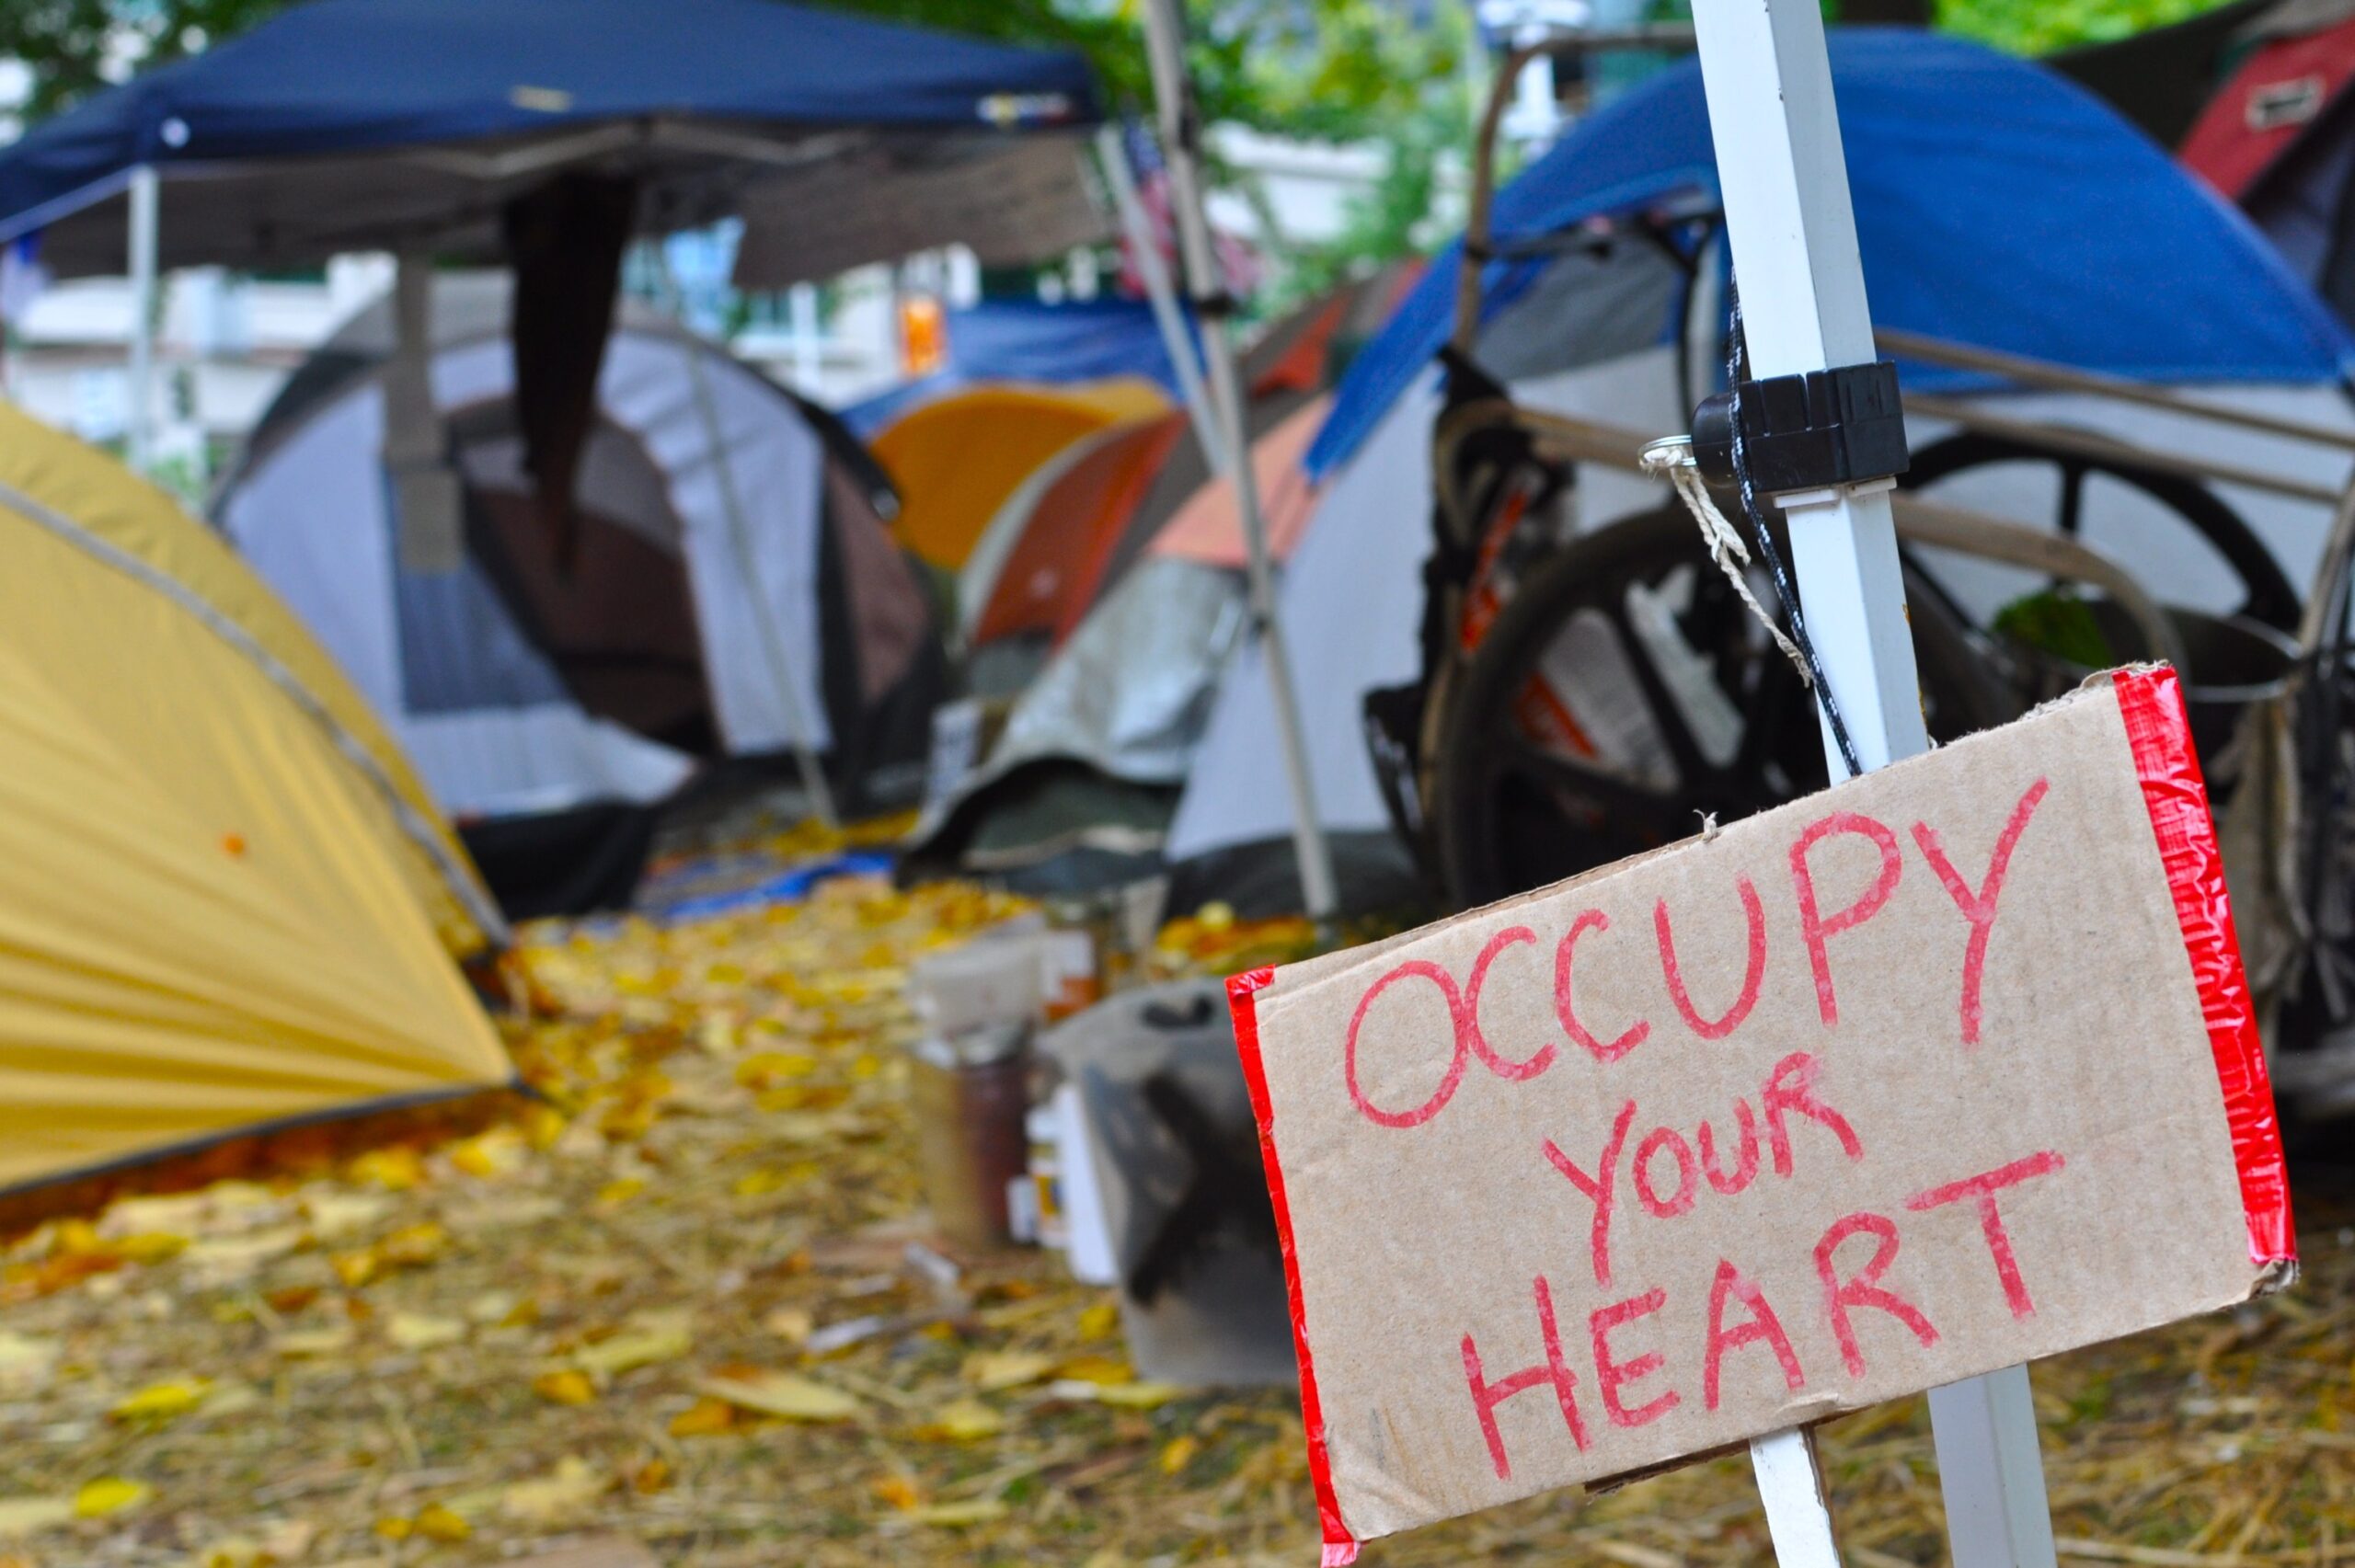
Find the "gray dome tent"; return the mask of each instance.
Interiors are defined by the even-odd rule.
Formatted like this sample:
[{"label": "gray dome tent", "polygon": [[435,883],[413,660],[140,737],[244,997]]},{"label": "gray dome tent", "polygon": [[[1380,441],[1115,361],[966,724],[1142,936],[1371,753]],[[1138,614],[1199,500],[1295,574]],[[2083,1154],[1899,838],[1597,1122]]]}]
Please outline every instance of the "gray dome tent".
[{"label": "gray dome tent", "polygon": [[387,453],[398,448],[403,399],[392,301],[363,309],[289,382],[214,499],[215,520],[383,712],[443,806],[464,821],[651,807],[708,759],[758,757],[806,740],[850,795],[890,795],[915,775],[945,665],[919,583],[884,529],[897,504],[879,469],[842,426],[708,343],[625,304],[607,347],[578,488],[575,556],[566,565],[534,519],[515,413],[504,277],[442,274],[432,288],[431,353],[417,384],[429,386],[439,470],[458,479],[454,539],[441,540]]}]

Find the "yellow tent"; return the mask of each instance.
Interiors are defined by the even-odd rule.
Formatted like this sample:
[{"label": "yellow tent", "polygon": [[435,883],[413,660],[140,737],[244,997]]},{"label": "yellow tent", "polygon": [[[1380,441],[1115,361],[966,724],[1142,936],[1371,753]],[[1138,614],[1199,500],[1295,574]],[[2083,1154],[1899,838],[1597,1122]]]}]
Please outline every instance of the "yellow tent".
[{"label": "yellow tent", "polygon": [[902,505],[893,531],[902,545],[935,567],[952,572],[959,569],[1005,501],[1040,465],[1074,441],[1111,425],[1163,413],[1170,405],[1157,385],[1140,378],[1120,377],[1067,386],[982,383],[915,407],[878,433],[871,449],[893,480]]},{"label": "yellow tent", "polygon": [[450,1096],[511,1082],[514,1070],[454,958],[501,937],[498,915],[449,829],[362,700],[268,589],[217,538],[116,463],[13,410],[0,406],[0,855],[9,873],[0,883],[0,1190],[45,1183],[292,1123]]}]

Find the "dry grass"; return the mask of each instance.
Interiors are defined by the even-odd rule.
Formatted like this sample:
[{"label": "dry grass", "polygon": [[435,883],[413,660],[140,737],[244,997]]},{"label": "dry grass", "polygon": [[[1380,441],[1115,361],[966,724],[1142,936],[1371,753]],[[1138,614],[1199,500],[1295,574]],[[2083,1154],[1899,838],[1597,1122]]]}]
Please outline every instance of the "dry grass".
[{"label": "dry grass", "polygon": [[[1108,1303],[1035,1253],[971,1263],[945,1288],[907,1260],[918,1198],[901,1102],[904,964],[1005,909],[973,891],[834,884],[806,908],[695,922],[540,932],[525,960],[552,1015],[516,1030],[515,1047],[552,1101],[466,1139],[342,1158],[329,1169],[117,1204],[95,1227],[52,1223],[20,1240],[0,1271],[0,1562],[458,1564],[500,1561],[571,1539],[626,1537],[674,1564],[1313,1562],[1315,1527],[1292,1399],[1193,1395],[1130,1382]],[[2355,1555],[2355,1426],[2340,1430],[2355,1349],[2355,1230],[2308,1226],[2305,1281],[2286,1298],[2041,1365],[2034,1373],[2057,1528],[2070,1559],[2171,1568],[2326,1562]],[[1720,1459],[1586,1501],[1549,1497],[1368,1547],[1369,1564],[1607,1562],[1633,1568],[1763,1562],[1772,1557],[1744,1464]],[[1942,1508],[1919,1400],[1832,1425],[1822,1445],[1846,1554],[1864,1568],[1943,1560]],[[1209,966],[1298,934],[1194,926],[1180,932],[1190,962]]]}]

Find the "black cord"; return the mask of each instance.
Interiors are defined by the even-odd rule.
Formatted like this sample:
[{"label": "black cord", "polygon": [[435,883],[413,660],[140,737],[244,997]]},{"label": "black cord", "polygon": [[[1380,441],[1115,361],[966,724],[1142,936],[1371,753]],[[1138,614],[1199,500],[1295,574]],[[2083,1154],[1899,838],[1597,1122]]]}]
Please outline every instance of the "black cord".
[{"label": "black cord", "polygon": [[1771,578],[1788,617],[1791,636],[1809,674],[1811,686],[1850,776],[1860,776],[1865,770],[1804,621],[1798,593],[1758,504],[1748,465],[1742,431],[1740,389],[1748,375],[1741,306],[1737,282],[1729,261],[1728,293],[1730,316],[1728,360],[1731,456],[1741,509],[1768,566]]}]

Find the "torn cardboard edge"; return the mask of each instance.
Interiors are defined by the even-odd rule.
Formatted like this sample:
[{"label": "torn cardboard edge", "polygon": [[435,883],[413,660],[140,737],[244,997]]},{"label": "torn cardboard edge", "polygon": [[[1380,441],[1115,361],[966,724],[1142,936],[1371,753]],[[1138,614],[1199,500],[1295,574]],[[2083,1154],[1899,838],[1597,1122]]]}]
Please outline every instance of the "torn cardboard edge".
[{"label": "torn cardboard edge", "polygon": [[[2112,683],[2198,995],[2224,1107],[2257,1279],[2251,1298],[2280,1288],[2296,1277],[2295,1243],[2278,1119],[2225,887],[2223,861],[2177,673],[2165,665],[2132,666],[2090,677],[2082,689]],[[1303,1283],[1283,1175],[1275,1145],[1272,1104],[1261,1052],[1256,998],[1275,980],[1272,967],[1230,978],[1227,990],[1277,1222],[1301,1380],[1303,1418],[1322,1536],[1321,1568],[1346,1568],[1359,1555],[1360,1542],[1342,1517],[1331,1472],[1328,1440],[1304,1317]],[[1355,967],[1398,944],[1530,899],[1557,894],[1705,842],[1707,834],[1671,844],[1335,958],[1330,967]],[[1705,1456],[1689,1455],[1668,1464],[1648,1464],[1635,1474],[1653,1474]],[[1589,1482],[1589,1489],[1633,1477]],[[1311,973],[1329,966],[1310,960]]]}]

